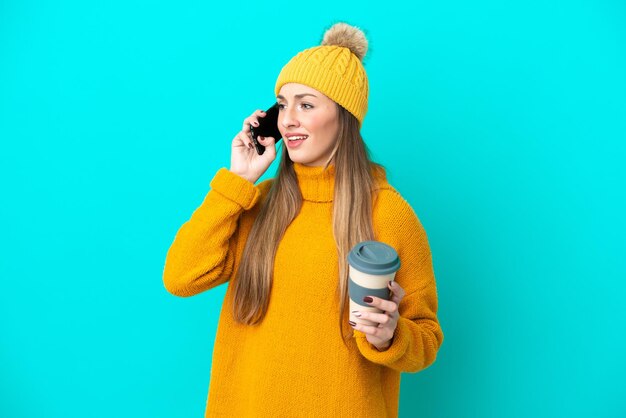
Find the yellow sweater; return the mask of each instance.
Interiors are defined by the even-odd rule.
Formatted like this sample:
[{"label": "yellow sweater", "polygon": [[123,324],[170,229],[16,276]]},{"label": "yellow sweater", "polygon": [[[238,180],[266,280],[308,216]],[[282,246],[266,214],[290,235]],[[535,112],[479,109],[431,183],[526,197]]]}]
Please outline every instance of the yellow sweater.
[{"label": "yellow sweater", "polygon": [[[388,184],[384,175],[376,180],[381,191],[373,209],[373,222],[376,240],[389,244],[397,250],[402,263],[395,279],[407,292],[399,307],[400,318],[390,347],[382,352],[369,344],[363,333],[355,330],[346,350],[338,331],[339,307],[334,295],[338,277],[337,255],[332,230],[332,205],[334,185],[334,166],[324,173],[322,167],[308,167],[295,163],[295,168],[304,201],[300,212],[288,228],[277,250],[271,296],[267,314],[261,324],[254,326],[239,325],[232,317],[233,286],[228,287],[222,307],[213,354],[205,417],[397,417],[398,411],[400,372],[417,372],[431,365],[443,340],[443,334],[437,318],[437,294],[430,249],[425,231],[409,204]],[[204,201],[178,231],[167,254],[163,275],[165,287],[172,294],[186,297],[208,290],[235,277],[240,257],[253,221],[273,179],[255,185],[223,168],[216,172]]]}]

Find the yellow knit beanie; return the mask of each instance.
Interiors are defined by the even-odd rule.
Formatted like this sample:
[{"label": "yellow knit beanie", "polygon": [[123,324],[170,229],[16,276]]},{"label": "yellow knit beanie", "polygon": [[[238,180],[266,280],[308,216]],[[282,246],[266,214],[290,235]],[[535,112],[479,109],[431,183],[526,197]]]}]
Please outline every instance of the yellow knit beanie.
[{"label": "yellow knit beanie", "polygon": [[346,109],[362,123],[368,108],[368,80],[362,61],[367,51],[368,43],[362,30],[345,23],[337,23],[326,31],[320,46],[310,48],[300,52],[289,61],[282,69],[278,77],[275,87],[275,94],[278,95],[281,88],[284,84],[292,82],[306,85],[319,91]]}]

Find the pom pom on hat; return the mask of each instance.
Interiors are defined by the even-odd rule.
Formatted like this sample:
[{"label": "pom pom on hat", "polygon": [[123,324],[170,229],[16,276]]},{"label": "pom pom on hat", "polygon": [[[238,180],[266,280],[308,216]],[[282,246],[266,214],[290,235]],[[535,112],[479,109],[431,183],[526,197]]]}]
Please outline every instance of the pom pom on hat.
[{"label": "pom pom on hat", "polygon": [[340,105],[353,115],[362,123],[367,111],[369,87],[367,75],[363,66],[362,61],[368,51],[368,42],[363,31],[356,27],[341,22],[333,25],[324,33],[321,45],[307,49],[298,53],[282,68],[275,85],[275,94],[278,95],[282,86],[288,83],[297,83],[306,85],[319,91]]},{"label": "pom pom on hat", "polygon": [[363,31],[356,27],[343,23],[336,23],[325,32],[321,45],[334,45],[346,47],[362,61],[366,54],[368,49],[368,42]]}]

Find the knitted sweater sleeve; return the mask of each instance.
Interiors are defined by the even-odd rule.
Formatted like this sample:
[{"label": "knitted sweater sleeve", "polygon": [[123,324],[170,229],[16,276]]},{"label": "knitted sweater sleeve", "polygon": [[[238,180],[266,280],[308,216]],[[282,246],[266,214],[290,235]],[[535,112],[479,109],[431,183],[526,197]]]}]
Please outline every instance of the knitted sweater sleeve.
[{"label": "knitted sweater sleeve", "polygon": [[443,341],[443,333],[437,317],[438,300],[431,253],[426,233],[421,223],[408,203],[396,192],[387,192],[395,194],[391,204],[386,205],[385,211],[394,215],[384,217],[383,226],[377,239],[394,247],[398,252],[402,265],[396,274],[395,281],[407,292],[399,305],[399,318],[391,346],[384,351],[380,351],[368,342],[364,333],[356,330],[354,334],[359,350],[364,357],[375,363],[389,367],[400,372],[417,372],[428,367],[435,361],[437,352]]},{"label": "knitted sweater sleeve", "polygon": [[267,189],[265,182],[258,186],[222,167],[212,179],[209,190],[202,203],[179,229],[167,253],[163,273],[163,283],[168,292],[183,297],[195,295],[228,281],[233,273],[236,260],[241,255],[251,224],[247,221],[243,227],[240,218],[254,207],[261,197],[262,189]]}]

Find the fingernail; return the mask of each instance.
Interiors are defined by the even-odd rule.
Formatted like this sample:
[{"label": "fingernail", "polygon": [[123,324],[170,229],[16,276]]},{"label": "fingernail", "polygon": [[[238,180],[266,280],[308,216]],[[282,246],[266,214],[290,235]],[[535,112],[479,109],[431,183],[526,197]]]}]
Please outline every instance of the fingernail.
[{"label": "fingernail", "polygon": [[373,298],[372,298],[368,296],[367,296],[363,298],[363,301],[367,303],[369,303],[373,302]]},{"label": "fingernail", "polygon": [[361,317],[361,313],[357,311],[355,311],[353,312],[356,317]]},{"label": "fingernail", "polygon": [[352,326],[356,326],[356,323],[352,321],[349,321],[349,324]]}]

